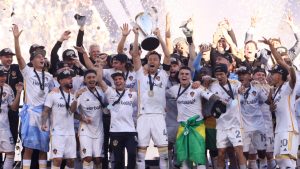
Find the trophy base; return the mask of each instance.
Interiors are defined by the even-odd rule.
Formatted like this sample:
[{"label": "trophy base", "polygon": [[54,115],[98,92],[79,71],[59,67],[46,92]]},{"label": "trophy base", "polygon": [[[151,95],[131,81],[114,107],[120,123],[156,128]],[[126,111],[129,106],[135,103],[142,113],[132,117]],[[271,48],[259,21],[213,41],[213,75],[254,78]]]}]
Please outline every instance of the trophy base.
[{"label": "trophy base", "polygon": [[141,46],[144,50],[149,51],[155,50],[159,45],[160,44],[159,40],[155,37],[150,36],[152,37],[148,37],[143,40],[141,44]]}]

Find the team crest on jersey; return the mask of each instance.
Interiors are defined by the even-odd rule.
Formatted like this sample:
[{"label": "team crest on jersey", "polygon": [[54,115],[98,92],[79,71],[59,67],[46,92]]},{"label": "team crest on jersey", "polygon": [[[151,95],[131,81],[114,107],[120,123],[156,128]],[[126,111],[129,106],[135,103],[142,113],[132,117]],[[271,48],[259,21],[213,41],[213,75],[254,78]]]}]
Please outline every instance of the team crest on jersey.
[{"label": "team crest on jersey", "polygon": [[5,97],[7,93],[5,92],[3,92],[2,95],[2,97]]},{"label": "team crest on jersey", "polygon": [[252,91],[253,96],[256,96],[257,92],[256,94],[256,91]]},{"label": "team crest on jersey", "polygon": [[118,140],[113,140],[113,146],[117,146],[118,144]]},{"label": "team crest on jersey", "polygon": [[63,97],[60,97],[60,100],[63,100]]},{"label": "team crest on jersey", "polygon": [[83,154],[85,154],[86,153],[86,149],[84,147],[82,150]]},{"label": "team crest on jersey", "polygon": [[191,93],[190,91],[190,96],[193,97],[194,97],[195,92],[194,94],[193,90]]},{"label": "team crest on jersey", "polygon": [[57,154],[57,149],[53,149],[53,153],[56,154]]},{"label": "team crest on jersey", "polygon": [[154,78],[158,81],[160,81],[160,76],[156,76],[156,78]]},{"label": "team crest on jersey", "polygon": [[130,76],[128,77],[131,82],[133,80],[133,76]]},{"label": "team crest on jersey", "polygon": [[128,93],[130,94],[128,94],[129,98],[132,98],[132,94]]}]

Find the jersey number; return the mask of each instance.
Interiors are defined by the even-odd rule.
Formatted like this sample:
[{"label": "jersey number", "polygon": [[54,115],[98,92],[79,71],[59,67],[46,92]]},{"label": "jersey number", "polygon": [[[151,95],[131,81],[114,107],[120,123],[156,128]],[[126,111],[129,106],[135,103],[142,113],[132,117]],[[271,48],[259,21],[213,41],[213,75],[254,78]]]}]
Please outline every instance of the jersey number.
[{"label": "jersey number", "polygon": [[235,131],[236,134],[236,138],[241,138],[240,131],[238,130]]}]

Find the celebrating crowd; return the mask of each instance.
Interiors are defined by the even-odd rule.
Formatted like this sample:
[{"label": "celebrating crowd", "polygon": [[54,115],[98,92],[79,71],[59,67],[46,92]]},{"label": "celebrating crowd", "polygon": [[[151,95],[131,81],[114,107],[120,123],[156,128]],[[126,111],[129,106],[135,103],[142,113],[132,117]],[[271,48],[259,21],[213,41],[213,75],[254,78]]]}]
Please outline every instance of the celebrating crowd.
[{"label": "celebrating crowd", "polygon": [[[187,168],[207,168],[222,169],[226,167],[234,169],[248,169],[300,168],[299,134],[300,110],[300,73],[293,64],[300,52],[300,30],[294,23],[291,14],[287,14],[287,25],[294,31],[295,45],[288,50],[281,42],[279,38],[263,38],[257,43],[253,38],[258,18],[253,16],[245,36],[244,46],[238,46],[233,29],[228,19],[220,21],[213,36],[212,43],[199,45],[199,53],[194,42],[193,31],[190,20],[182,28],[185,37],[171,38],[170,17],[167,13],[165,34],[163,37],[158,27],[152,32],[161,49],[162,53],[155,49],[151,49],[153,44],[143,43],[139,44],[141,28],[137,25],[130,28],[126,23],[122,25],[120,39],[116,54],[108,54],[100,50],[98,43],[91,43],[88,49],[83,47],[85,28],[86,16],[74,15],[79,27],[76,44],[65,50],[60,58],[58,52],[64,42],[70,38],[71,32],[65,30],[54,46],[48,58],[45,49],[46,44],[32,44],[29,51],[30,60],[27,64],[23,57],[29,55],[20,49],[20,44],[26,43],[21,40],[22,32],[16,24],[12,26],[14,41],[15,53],[8,47],[0,51],[1,64],[0,69],[0,152],[5,154],[3,169],[12,169],[14,165],[15,145],[19,135],[23,147],[21,166],[24,169],[34,168],[47,169],[47,159],[51,159],[51,169],[58,169],[62,167],[67,169],[78,168],[74,164],[74,159],[81,158],[80,164],[83,169],[124,169],[126,163],[128,169],[146,169],[145,159],[147,148],[152,140],[159,153],[159,165],[160,169]],[[124,51],[126,40],[130,34],[134,34],[134,40],[129,47],[129,56]],[[19,110],[22,91],[24,95],[22,108]],[[258,48],[258,43],[264,43],[268,48]],[[19,64],[11,64],[15,57]]]}]

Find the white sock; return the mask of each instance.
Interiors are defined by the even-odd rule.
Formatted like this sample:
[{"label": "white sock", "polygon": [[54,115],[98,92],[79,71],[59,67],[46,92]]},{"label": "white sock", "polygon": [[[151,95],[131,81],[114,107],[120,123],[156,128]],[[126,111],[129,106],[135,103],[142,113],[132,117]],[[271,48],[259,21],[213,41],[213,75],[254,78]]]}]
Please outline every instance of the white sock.
[{"label": "white sock", "polygon": [[267,169],[268,165],[267,163],[267,159],[265,158],[263,159],[259,158],[259,162],[260,166],[259,164],[259,169]]},{"label": "white sock", "polygon": [[23,159],[22,161],[22,165],[23,169],[30,169],[31,161],[32,160]]},{"label": "white sock", "polygon": [[248,168],[251,169],[258,169],[257,163],[256,160],[248,160]]},{"label": "white sock", "polygon": [[83,161],[83,169],[93,169],[93,163],[91,162]]},{"label": "white sock", "polygon": [[137,166],[136,164],[137,168],[138,169],[145,169],[145,158],[146,152],[142,151],[144,152],[138,152],[137,157]]},{"label": "white sock", "polygon": [[168,160],[168,153],[166,152],[159,152],[159,159],[160,159],[159,163],[160,169],[168,169],[169,168],[168,163],[169,163]]},{"label": "white sock", "polygon": [[39,169],[47,169],[47,160],[39,160]]},{"label": "white sock", "polygon": [[270,160],[267,161],[268,167],[268,169],[275,169],[276,167],[276,163],[274,159]]},{"label": "white sock", "polygon": [[183,161],[181,169],[190,169],[189,164],[187,161]]},{"label": "white sock", "polygon": [[240,167],[240,169],[247,169],[246,166],[247,165],[239,165]]},{"label": "white sock", "polygon": [[293,169],[295,168],[295,167],[292,162],[294,160],[288,159],[276,159],[278,165],[280,169],[283,168],[284,168],[284,169],[289,167]]},{"label": "white sock", "polygon": [[200,169],[206,169],[206,166],[204,165],[199,165],[195,168]]},{"label": "white sock", "polygon": [[3,167],[5,169],[12,169],[13,168],[14,160],[14,156],[12,155],[6,155],[6,158],[4,162]]}]

